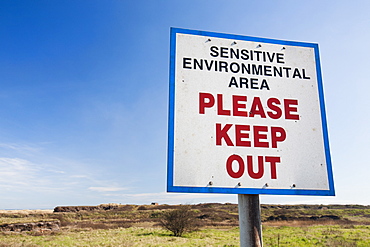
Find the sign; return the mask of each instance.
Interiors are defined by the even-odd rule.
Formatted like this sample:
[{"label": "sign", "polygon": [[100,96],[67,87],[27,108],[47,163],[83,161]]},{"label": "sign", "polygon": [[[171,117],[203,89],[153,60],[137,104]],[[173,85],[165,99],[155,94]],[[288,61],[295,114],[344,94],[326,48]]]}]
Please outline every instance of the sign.
[{"label": "sign", "polygon": [[167,191],[174,192],[302,195],[334,195],[334,189],[328,138],[318,45],[311,43],[295,42],[218,33],[172,28],[171,34],[168,162]]}]

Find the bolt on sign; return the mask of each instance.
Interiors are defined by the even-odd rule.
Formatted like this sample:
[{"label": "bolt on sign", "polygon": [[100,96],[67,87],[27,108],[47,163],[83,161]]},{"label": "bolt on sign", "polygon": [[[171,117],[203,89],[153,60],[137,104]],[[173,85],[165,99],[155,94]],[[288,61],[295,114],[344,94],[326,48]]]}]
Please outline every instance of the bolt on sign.
[{"label": "bolt on sign", "polygon": [[303,195],[334,195],[334,188],[328,137],[322,81],[318,48],[317,44],[261,38],[173,28],[171,33],[168,163],[167,190],[173,192]]}]

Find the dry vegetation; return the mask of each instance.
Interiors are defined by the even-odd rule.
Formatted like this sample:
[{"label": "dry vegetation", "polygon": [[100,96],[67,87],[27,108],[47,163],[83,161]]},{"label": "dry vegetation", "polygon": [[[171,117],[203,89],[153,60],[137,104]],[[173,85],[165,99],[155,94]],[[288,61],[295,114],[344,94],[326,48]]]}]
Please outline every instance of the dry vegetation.
[{"label": "dry vegetation", "polygon": [[[172,233],[161,228],[161,219],[171,211],[178,208],[178,205],[127,205],[107,204],[96,206],[57,207],[52,211],[24,211],[0,211],[0,246],[144,246],[148,245],[157,246],[190,246],[195,243],[199,246],[238,246],[238,209],[236,204],[231,204],[205,203],[207,204],[188,205],[195,218],[194,229],[198,229],[198,231],[186,234],[181,238],[173,238]],[[261,216],[263,223],[263,231],[265,246],[370,246],[370,206],[349,205],[261,205]],[[43,228],[36,228],[30,231],[24,230],[29,228],[23,226],[23,229],[9,231],[11,224],[21,224],[43,222]],[[45,229],[46,222],[54,222],[60,225],[59,229]],[[22,245],[16,245],[18,241],[22,241]],[[85,239],[89,236],[89,240]]]}]

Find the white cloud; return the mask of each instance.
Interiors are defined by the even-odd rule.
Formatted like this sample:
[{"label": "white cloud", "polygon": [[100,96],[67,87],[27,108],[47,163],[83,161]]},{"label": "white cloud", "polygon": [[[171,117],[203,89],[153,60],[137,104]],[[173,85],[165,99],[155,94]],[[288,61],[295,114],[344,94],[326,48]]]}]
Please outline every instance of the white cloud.
[{"label": "white cloud", "polygon": [[129,188],[119,187],[89,187],[88,189],[93,191],[102,192],[110,192],[121,191],[126,190]]},{"label": "white cloud", "polygon": [[116,201],[118,201],[123,204],[148,204],[152,202],[157,202],[163,204],[196,204],[201,203],[212,202],[227,203],[225,202],[233,203],[237,203],[237,195],[210,194],[198,193],[174,193],[161,192],[157,193],[153,193],[121,194],[105,194],[103,195],[112,198]]},{"label": "white cloud", "polygon": [[31,152],[33,153],[41,150],[41,148],[37,146],[27,145],[23,144],[11,143],[0,143],[0,148],[8,149],[13,150],[20,152]]},{"label": "white cloud", "polygon": [[18,158],[8,158],[0,157],[0,173],[2,178],[0,182],[0,185],[8,185],[21,184],[26,185],[29,180],[34,178],[35,174],[37,170],[36,166],[30,162],[26,160]]},{"label": "white cloud", "polygon": [[74,178],[88,178],[88,176],[86,175],[72,175],[69,177]]}]

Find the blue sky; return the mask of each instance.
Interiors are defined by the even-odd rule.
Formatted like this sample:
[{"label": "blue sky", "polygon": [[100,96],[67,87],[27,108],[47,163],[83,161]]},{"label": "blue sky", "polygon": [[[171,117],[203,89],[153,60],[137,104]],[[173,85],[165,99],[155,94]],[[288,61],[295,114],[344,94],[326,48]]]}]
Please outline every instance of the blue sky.
[{"label": "blue sky", "polygon": [[263,1],[99,1],[6,1],[0,3],[0,209],[51,208],[62,205],[96,205],[101,203],[148,204],[152,202],[167,203],[237,202],[237,195],[166,193],[167,131],[169,67],[169,39],[170,27],[175,27],[278,39],[319,43],[333,168],[337,197],[282,196],[261,196],[261,203],[306,203],[331,204],[335,203],[370,204],[369,162],[367,155],[370,149],[370,132],[367,124],[370,119],[369,74],[370,4],[366,1]]}]

